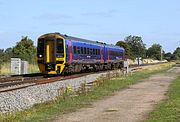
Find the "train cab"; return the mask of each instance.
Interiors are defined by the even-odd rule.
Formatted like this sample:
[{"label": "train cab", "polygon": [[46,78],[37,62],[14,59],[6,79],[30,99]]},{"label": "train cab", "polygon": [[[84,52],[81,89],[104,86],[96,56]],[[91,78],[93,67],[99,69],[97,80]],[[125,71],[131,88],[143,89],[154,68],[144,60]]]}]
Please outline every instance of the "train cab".
[{"label": "train cab", "polygon": [[65,65],[66,60],[66,56],[65,39],[61,36],[60,35],[53,33],[55,34],[47,34],[43,35],[38,38],[37,51],[37,60],[39,68],[41,72],[41,73],[46,74],[61,74],[63,72]]}]

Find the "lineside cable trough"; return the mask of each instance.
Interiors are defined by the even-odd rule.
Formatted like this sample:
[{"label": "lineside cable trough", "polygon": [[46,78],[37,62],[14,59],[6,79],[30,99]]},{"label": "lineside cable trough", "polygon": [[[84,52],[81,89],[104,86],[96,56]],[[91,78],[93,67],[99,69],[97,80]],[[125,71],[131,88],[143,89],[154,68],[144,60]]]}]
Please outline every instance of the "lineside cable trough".
[{"label": "lineside cable trough", "polygon": [[28,62],[26,61],[24,61],[19,58],[11,58],[11,74],[18,75],[24,74],[28,74]]}]

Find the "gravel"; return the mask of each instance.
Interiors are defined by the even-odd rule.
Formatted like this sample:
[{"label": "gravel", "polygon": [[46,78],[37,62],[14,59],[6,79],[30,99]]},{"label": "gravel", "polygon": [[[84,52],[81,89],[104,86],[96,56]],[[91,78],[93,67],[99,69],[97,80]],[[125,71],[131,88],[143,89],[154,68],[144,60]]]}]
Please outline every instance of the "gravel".
[{"label": "gravel", "polygon": [[[106,71],[108,72],[93,74],[77,78],[59,81],[58,81],[51,83],[44,84],[33,86],[32,86],[25,88],[12,91],[0,93],[0,113],[4,113],[11,112],[21,111],[28,108],[32,107],[33,105],[49,101],[56,99],[60,94],[60,90],[67,87],[68,86],[70,86],[72,90],[76,90],[80,87],[81,83],[87,83],[95,81],[98,78],[103,75],[105,75],[110,72]],[[110,71],[111,75],[115,74],[114,71]],[[119,73],[122,71],[118,70],[118,74]]]}]

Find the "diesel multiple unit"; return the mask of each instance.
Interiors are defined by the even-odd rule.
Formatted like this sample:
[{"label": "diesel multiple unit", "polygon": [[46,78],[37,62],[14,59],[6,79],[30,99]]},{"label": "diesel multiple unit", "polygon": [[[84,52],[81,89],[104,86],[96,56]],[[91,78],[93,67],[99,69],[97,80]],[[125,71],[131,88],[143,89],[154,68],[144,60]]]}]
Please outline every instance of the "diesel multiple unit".
[{"label": "diesel multiple unit", "polygon": [[40,36],[38,39],[37,52],[37,60],[40,71],[44,74],[58,74],[71,73],[84,71],[89,70],[97,71],[101,70],[110,69],[120,68],[123,66],[124,54],[124,49],[118,46],[110,45],[101,42],[88,40],[69,36],[60,34],[61,33],[51,33]]}]

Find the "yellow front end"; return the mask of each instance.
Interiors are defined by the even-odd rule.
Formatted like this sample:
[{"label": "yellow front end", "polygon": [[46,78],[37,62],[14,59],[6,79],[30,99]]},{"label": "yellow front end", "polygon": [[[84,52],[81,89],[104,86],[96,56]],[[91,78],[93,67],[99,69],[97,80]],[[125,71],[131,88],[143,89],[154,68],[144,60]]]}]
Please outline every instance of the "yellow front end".
[{"label": "yellow front end", "polygon": [[42,36],[38,39],[37,56],[37,60],[39,68],[41,72],[41,73],[46,74],[62,74],[64,70],[66,61],[66,55],[65,40],[64,38],[57,34],[47,34]]}]

